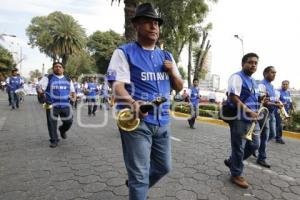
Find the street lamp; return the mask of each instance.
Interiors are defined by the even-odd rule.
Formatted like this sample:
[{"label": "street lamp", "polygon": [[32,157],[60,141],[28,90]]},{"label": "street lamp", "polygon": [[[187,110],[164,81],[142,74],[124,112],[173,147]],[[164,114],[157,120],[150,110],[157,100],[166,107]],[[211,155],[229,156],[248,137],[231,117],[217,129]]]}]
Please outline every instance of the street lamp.
[{"label": "street lamp", "polygon": [[16,35],[9,34],[1,33],[0,35],[0,39],[3,40],[4,40],[4,36],[9,37],[16,37]]},{"label": "street lamp", "polygon": [[234,35],[234,37],[240,40],[242,48],[242,53],[244,56],[244,47],[243,38],[238,35]]}]

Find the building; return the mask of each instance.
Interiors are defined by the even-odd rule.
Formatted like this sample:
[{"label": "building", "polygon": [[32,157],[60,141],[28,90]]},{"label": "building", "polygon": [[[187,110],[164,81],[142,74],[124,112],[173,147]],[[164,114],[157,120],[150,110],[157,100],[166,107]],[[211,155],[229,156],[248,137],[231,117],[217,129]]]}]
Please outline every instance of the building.
[{"label": "building", "polygon": [[213,75],[208,76],[207,75],[205,80],[199,80],[199,85],[200,89],[211,90],[211,91],[215,91],[220,89],[220,75],[215,74],[211,74]]}]

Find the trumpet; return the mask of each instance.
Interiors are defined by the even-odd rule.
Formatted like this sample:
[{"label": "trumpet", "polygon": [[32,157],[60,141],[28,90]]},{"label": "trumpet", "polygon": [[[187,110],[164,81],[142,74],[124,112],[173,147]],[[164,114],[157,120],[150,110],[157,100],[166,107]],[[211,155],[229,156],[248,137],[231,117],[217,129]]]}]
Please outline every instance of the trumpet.
[{"label": "trumpet", "polygon": [[[126,108],[121,110],[120,110],[117,116],[117,124],[120,129],[129,132],[135,130],[139,125],[140,123],[140,119],[138,118],[134,118],[134,116],[131,110],[132,109]],[[157,97],[155,100],[149,103],[144,104],[140,106],[140,111],[143,113],[149,112],[150,110],[154,108],[154,106],[158,106],[163,103],[167,101],[168,100],[164,97]]]},{"label": "trumpet", "polygon": [[282,102],[280,101],[279,100],[279,105],[282,106],[278,109],[280,117],[282,120],[283,121],[287,121],[290,117],[285,108]]},{"label": "trumpet", "polygon": [[[269,115],[269,111],[266,107],[262,106],[261,106],[257,113],[258,115],[259,116],[264,115],[262,119],[262,123],[263,123],[261,127],[260,128],[260,135],[267,121]],[[255,131],[256,121],[253,121],[249,129],[245,135],[244,138],[249,141],[252,141],[252,137]]]},{"label": "trumpet", "polygon": [[52,104],[45,102],[47,103],[43,103],[42,107],[47,110],[47,109],[51,109],[52,108]]}]

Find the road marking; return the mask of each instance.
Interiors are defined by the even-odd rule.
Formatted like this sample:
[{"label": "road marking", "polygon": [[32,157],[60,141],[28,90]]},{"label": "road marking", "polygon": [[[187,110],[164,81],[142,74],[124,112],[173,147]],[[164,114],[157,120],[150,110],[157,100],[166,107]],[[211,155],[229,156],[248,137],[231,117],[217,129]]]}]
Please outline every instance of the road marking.
[{"label": "road marking", "polygon": [[181,139],[179,139],[175,137],[171,137],[172,140],[176,141],[181,142]]},{"label": "road marking", "polygon": [[252,168],[258,169],[263,171],[263,172],[267,173],[271,175],[277,176],[285,181],[290,181],[295,182],[296,180],[292,177],[286,175],[282,175],[281,173],[281,175],[274,171],[270,169],[265,169],[257,165],[250,163],[246,161],[245,160],[245,164]]}]

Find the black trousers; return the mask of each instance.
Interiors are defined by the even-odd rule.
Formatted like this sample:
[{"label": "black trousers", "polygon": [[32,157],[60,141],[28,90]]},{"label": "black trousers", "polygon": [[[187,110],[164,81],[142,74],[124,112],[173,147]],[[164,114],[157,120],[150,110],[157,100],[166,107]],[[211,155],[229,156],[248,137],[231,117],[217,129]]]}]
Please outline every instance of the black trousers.
[{"label": "black trousers", "polygon": [[46,110],[47,122],[48,130],[51,144],[52,143],[56,143],[59,141],[57,131],[57,125],[58,117],[60,117],[62,121],[63,124],[60,127],[60,131],[61,131],[65,132],[69,130],[72,124],[73,120],[73,118],[70,107],[62,108],[53,107],[52,109],[48,109]]},{"label": "black trousers", "polygon": [[87,97],[88,107],[88,115],[91,115],[93,113],[94,115],[97,109],[96,98],[92,97]]}]

